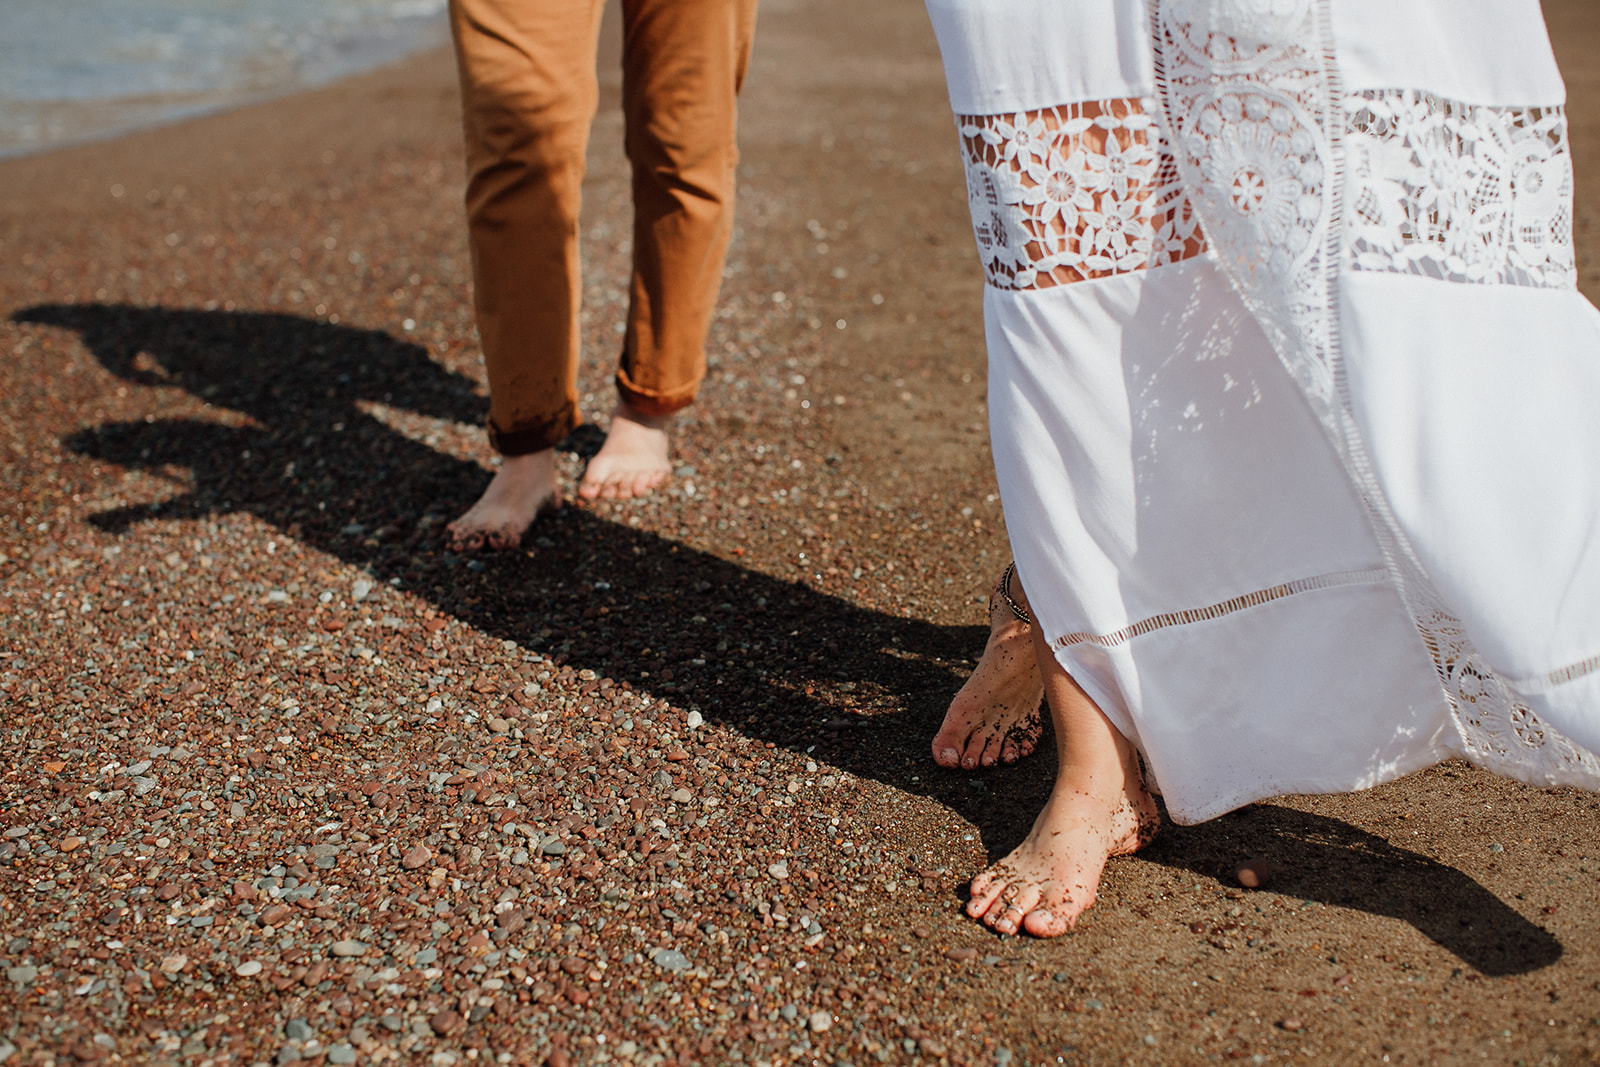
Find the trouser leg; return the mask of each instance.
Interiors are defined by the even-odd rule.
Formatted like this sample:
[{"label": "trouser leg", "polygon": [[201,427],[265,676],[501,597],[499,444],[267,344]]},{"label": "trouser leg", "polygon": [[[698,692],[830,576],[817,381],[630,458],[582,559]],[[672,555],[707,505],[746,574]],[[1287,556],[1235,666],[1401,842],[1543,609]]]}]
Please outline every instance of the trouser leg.
[{"label": "trouser leg", "polygon": [[578,223],[587,139],[599,96],[594,66],[603,0],[450,0],[450,14],[461,80],[468,175],[466,195],[476,314],[490,389],[489,433],[494,446],[505,455],[523,455],[554,446],[580,422],[576,382],[580,287]]},{"label": "trouser leg", "polygon": [[705,372],[705,346],[732,227],[737,159],[735,102],[746,70],[755,21],[756,0],[624,0],[624,104],[635,213],[634,260],[629,316],[617,383],[621,398],[643,414],[664,416],[692,403]]}]

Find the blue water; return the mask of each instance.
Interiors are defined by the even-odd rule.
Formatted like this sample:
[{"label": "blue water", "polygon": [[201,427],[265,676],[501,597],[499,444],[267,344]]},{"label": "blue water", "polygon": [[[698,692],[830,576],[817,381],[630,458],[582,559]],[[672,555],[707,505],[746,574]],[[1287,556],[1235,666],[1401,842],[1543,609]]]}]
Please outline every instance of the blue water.
[{"label": "blue water", "polygon": [[326,83],[447,41],[444,0],[0,0],[0,156],[28,153],[118,133]]}]

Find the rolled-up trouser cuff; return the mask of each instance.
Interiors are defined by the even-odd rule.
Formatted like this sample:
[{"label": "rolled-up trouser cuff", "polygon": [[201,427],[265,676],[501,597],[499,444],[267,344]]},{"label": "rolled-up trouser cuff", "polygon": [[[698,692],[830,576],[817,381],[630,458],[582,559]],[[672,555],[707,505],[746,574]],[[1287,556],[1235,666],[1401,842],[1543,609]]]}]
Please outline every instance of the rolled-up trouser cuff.
[{"label": "rolled-up trouser cuff", "polygon": [[620,369],[616,372],[616,386],[619,398],[640,414],[656,417],[669,416],[691,405],[697,397],[699,381],[673,391],[644,391],[634,386],[628,379],[624,370]]},{"label": "rolled-up trouser cuff", "polygon": [[555,447],[574,430],[581,420],[573,407],[567,406],[555,417],[509,430],[502,430],[490,419],[485,421],[491,445],[503,456],[518,456],[536,453]]}]

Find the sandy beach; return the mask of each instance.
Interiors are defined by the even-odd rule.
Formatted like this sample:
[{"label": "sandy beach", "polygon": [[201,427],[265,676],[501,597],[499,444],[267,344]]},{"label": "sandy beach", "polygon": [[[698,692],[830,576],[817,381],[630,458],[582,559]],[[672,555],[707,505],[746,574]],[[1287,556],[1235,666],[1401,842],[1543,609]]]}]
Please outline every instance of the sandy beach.
[{"label": "sandy beach", "polygon": [[[701,402],[678,424],[672,488],[646,501],[565,508],[514,554],[456,556],[440,532],[488,482],[485,399],[471,316],[456,81],[450,54],[440,51],[306,95],[0,165],[0,1018],[0,1064],[776,1064],[1595,1063],[1600,1052],[1600,796],[1524,787],[1454,762],[1356,796],[1282,798],[1163,835],[1138,857],[1114,861],[1078,933],[1052,942],[997,938],[962,915],[963,885],[1022,839],[1049,786],[1053,756],[970,777],[936,769],[926,743],[983,645],[986,593],[1009,557],[986,441],[980,273],[935,43],[916,0],[767,0],[742,113],[740,211]],[[608,35],[585,201],[584,410],[607,413],[625,292],[630,218],[613,39]],[[1589,0],[1545,2],[1570,94],[1581,286],[1600,298],[1600,12]],[[1248,892],[1232,876],[1247,856],[1265,860],[1272,882]],[[580,432],[561,464],[570,479],[593,438]]]}]

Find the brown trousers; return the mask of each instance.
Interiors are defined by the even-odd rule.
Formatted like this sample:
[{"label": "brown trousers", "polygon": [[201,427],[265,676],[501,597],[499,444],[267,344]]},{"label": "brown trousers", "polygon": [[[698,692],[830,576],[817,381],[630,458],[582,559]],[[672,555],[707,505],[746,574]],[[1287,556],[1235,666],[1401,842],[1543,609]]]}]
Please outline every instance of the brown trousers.
[{"label": "brown trousers", "polygon": [[[596,56],[604,0],[451,0],[450,11],[462,86],[468,177],[466,197],[478,324],[490,384],[490,440],[503,455],[525,455],[554,446],[581,421],[576,386],[580,284],[578,221],[588,135],[598,103]],[[704,374],[704,350],[732,225],[736,161],[736,97],[743,81],[754,27],[756,0],[623,0],[624,109],[635,213],[630,307],[617,383],[620,396],[643,414],[667,415],[692,403]]]}]

